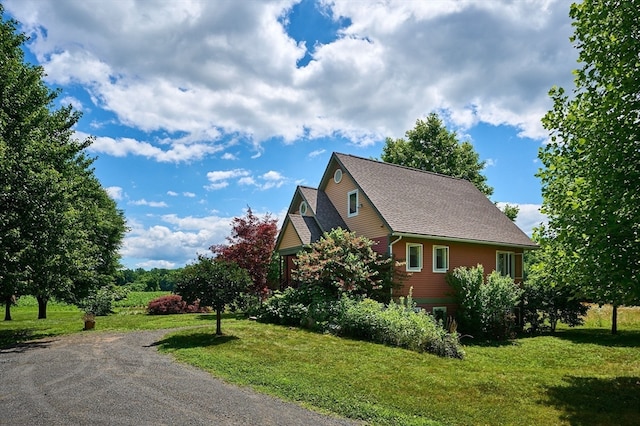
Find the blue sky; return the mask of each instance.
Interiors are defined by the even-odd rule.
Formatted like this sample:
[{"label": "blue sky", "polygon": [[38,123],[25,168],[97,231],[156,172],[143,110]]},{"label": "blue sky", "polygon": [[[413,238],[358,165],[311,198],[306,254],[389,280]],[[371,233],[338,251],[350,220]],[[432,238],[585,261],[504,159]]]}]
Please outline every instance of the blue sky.
[{"label": "blue sky", "polygon": [[84,114],[76,130],[78,138],[95,137],[90,153],[96,156],[95,173],[125,213],[130,230],[122,247],[123,264],[128,268],[181,267],[212,245],[222,243],[229,232],[232,217],[243,215],[247,207],[282,219],[297,184],[317,186],[332,151],[379,158],[386,137],[399,138],[430,112],[437,112],[461,140],[469,140],[486,163],[485,173],[495,190],[492,200],[521,206],[517,224],[527,233],[541,221],[537,152],[548,137],[539,120],[552,105],[547,94],[553,84],[571,89],[577,54],[568,41],[572,31],[567,0],[499,1],[399,1],[374,2],[290,0],[250,2],[199,0],[157,3],[129,0],[106,2],[98,0],[4,0],[5,15],[21,22],[20,29],[32,38],[24,50],[28,61],[44,66],[49,86],[62,89],[58,104],[71,104]]}]

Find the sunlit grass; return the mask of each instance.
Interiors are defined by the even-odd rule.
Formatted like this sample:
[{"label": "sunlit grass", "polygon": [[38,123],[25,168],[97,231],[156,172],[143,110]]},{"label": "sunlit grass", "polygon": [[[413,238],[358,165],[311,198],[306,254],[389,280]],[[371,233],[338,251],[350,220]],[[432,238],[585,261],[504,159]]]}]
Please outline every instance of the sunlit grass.
[{"label": "sunlit grass", "polygon": [[[291,328],[258,323],[230,315],[222,321],[223,337],[215,337],[214,315],[191,314],[163,316],[145,316],[136,308],[118,308],[117,314],[98,318],[95,333],[107,330],[118,331],[191,327],[168,335],[159,342],[159,347],[181,361],[202,368],[227,381],[244,385],[315,409],[377,424],[409,425],[444,424],[637,424],[640,417],[640,316],[638,308],[621,308],[619,312],[619,336],[610,335],[610,313],[591,309],[586,326],[573,329],[561,327],[556,334],[522,338],[502,343],[465,342],[466,358],[461,361]],[[11,344],[18,340],[78,332],[82,329],[81,311],[69,306],[60,306],[49,310],[47,320],[37,320],[37,306],[20,306],[12,309],[14,322],[0,322],[0,344]]]}]

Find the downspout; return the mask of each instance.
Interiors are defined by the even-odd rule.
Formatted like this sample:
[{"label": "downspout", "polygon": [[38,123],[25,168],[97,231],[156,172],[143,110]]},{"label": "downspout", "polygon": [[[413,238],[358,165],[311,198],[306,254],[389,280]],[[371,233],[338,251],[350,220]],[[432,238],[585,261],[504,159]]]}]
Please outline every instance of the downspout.
[{"label": "downspout", "polygon": [[403,236],[401,234],[397,239],[389,244],[389,253],[391,257],[393,254],[393,245],[401,240],[402,240]]}]

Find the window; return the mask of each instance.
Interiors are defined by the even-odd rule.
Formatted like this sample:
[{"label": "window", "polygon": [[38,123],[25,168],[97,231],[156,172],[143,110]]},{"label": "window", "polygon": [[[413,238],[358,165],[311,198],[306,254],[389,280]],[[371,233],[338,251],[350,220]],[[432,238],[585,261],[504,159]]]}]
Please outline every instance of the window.
[{"label": "window", "polygon": [[432,314],[436,321],[442,321],[445,325],[447,321],[447,310],[446,306],[444,307],[433,307],[432,310]]},{"label": "window", "polygon": [[341,169],[336,169],[334,173],[334,182],[337,184],[341,182],[342,178],[342,173]]},{"label": "window", "polygon": [[511,278],[515,278],[515,252],[497,251],[496,260],[496,271],[505,276],[510,276]]},{"label": "window", "polygon": [[300,205],[299,210],[301,215],[306,215],[307,211],[307,203],[304,201],[302,201]]},{"label": "window", "polygon": [[357,216],[359,211],[359,203],[358,190],[355,190],[348,193],[348,217],[350,217]]},{"label": "window", "polygon": [[422,244],[410,244],[409,242],[406,246],[406,270],[414,272],[420,272],[422,268]]},{"label": "window", "polygon": [[449,246],[433,246],[433,272],[447,272],[449,268]]}]

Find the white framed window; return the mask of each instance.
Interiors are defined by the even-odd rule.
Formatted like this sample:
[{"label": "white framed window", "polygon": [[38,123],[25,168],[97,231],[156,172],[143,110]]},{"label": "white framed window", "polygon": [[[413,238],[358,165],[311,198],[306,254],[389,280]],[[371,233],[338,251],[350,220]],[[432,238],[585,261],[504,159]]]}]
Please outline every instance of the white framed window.
[{"label": "white framed window", "polygon": [[447,308],[448,307],[444,306],[442,307],[433,307],[432,310],[432,314],[434,318],[438,321],[442,321],[445,325],[447,321]]},{"label": "white framed window", "polygon": [[422,244],[406,243],[406,270],[412,272],[419,272],[422,270],[423,262],[423,248]]},{"label": "white framed window", "polygon": [[348,217],[350,217],[357,216],[359,212],[359,199],[358,190],[353,190],[355,191],[350,191],[348,194]]},{"label": "white framed window", "polygon": [[506,251],[496,251],[496,271],[505,276],[510,276],[511,278],[515,278],[515,253]]},{"label": "white framed window", "polygon": [[342,170],[340,169],[336,169],[334,173],[334,182],[337,184],[341,182],[342,178]]},{"label": "white framed window", "polygon": [[300,204],[299,209],[301,215],[306,215],[307,211],[307,205],[306,201],[302,201]]},{"label": "white framed window", "polygon": [[433,272],[443,273],[448,271],[449,267],[449,247],[445,246],[433,245]]}]

